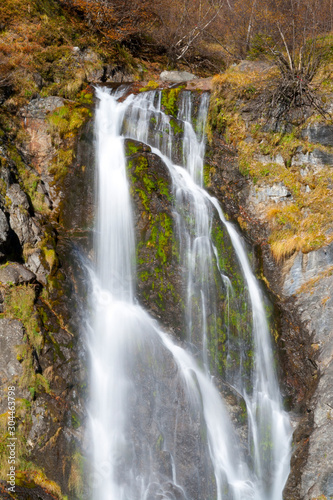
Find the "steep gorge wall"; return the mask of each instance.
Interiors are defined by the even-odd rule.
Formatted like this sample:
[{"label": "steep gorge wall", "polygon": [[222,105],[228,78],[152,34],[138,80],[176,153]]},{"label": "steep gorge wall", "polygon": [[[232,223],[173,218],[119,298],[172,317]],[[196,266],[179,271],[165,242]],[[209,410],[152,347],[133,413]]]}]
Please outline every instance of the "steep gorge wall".
[{"label": "steep gorge wall", "polygon": [[[206,188],[220,200],[225,211],[240,227],[247,240],[255,247],[259,260],[257,273],[274,302],[279,325],[276,340],[281,366],[280,373],[282,389],[291,412],[294,429],[292,469],[285,491],[285,499],[333,498],[333,465],[331,412],[333,388],[332,379],[333,320],[332,295],[333,290],[331,229],[333,224],[331,195],[333,158],[332,153],[333,127],[321,117],[304,110],[306,122],[294,118],[285,131],[274,130],[258,109],[256,99],[260,91],[263,70],[254,63],[244,63],[216,82],[211,102],[210,121],[210,144],[207,150],[205,173]],[[327,109],[331,106],[331,96],[327,95]]]}]

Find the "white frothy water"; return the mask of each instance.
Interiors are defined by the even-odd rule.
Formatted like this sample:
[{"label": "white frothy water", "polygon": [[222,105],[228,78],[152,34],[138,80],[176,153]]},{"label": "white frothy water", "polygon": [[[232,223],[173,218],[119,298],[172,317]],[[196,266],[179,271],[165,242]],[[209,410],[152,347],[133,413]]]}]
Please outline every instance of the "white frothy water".
[{"label": "white frothy water", "polygon": [[[92,488],[92,500],[149,500],[166,499],[209,500],[215,496],[219,500],[281,500],[283,488],[289,473],[291,431],[288,418],[283,410],[274,365],[271,342],[260,290],[252,272],[238,233],[225,219],[217,200],[209,196],[203,188],[204,131],[208,105],[208,94],[203,94],[196,116],[196,130],[191,126],[194,115],[191,92],[184,92],[178,114],[177,127],[183,130],[183,149],[176,165],[174,132],[175,124],[161,111],[161,92],[151,92],[136,96],[131,95],[122,103],[106,91],[97,89],[99,104],[96,115],[96,139],[98,166],[98,225],[96,241],[97,271],[91,272],[93,285],[92,305],[94,313],[90,323],[89,347],[91,359],[91,399],[89,415],[93,453],[91,458],[94,481]],[[175,199],[175,219],[187,288],[185,319],[189,347],[195,345],[201,353],[198,364],[190,353],[179,347],[135,301],[135,242],[122,134],[150,145],[153,152],[163,159],[171,175]],[[219,264],[212,238],[213,217],[218,217],[228,233],[245,279],[252,311],[254,358],[250,388],[242,379],[242,369],[237,377],[230,378],[234,387],[246,403],[249,435],[248,452],[252,459],[245,456],[225,405],[210,376],[210,357],[208,351],[212,326],[219,318],[217,291],[223,288],[226,296],[226,316],[229,318],[230,294],[234,293],[227,273]],[[189,451],[182,446],[182,433],[192,427],[199,429],[191,445],[207,465],[205,473],[191,463],[184,467]],[[173,403],[175,391],[182,401]],[[214,472],[215,482],[210,479],[210,470]],[[156,443],[155,435],[162,436]],[[166,465],[159,462],[161,455]]]}]

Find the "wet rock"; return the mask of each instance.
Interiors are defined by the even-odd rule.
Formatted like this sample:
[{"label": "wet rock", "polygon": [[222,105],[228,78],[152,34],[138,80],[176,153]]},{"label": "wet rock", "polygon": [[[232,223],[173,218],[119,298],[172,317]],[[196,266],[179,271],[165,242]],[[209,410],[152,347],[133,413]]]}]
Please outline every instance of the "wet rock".
[{"label": "wet rock", "polygon": [[15,285],[25,283],[29,283],[33,282],[36,278],[35,274],[27,269],[22,265],[15,263],[11,263],[0,269],[0,283],[5,284],[11,283]]},{"label": "wet rock", "polygon": [[150,148],[136,141],[125,140],[128,160],[128,170],[132,187],[131,191],[133,199],[134,208],[136,239],[138,246],[138,264],[137,268],[138,282],[138,294],[140,302],[148,309],[155,318],[160,320],[167,327],[173,328],[181,337],[183,328],[183,312],[179,304],[183,295],[182,273],[178,261],[176,243],[174,233],[173,212],[171,194],[172,187],[170,175],[167,167],[159,157],[151,152]]},{"label": "wet rock", "polygon": [[[131,378],[133,385],[128,398],[129,414],[129,424],[133,445],[131,460],[137,473],[147,473],[147,466],[152,482],[147,493],[147,499],[167,498],[182,500],[189,498],[196,500],[216,497],[216,490],[213,478],[213,469],[208,456],[205,425],[200,405],[191,404],[191,397],[187,391],[174,359],[170,352],[162,346],[146,324],[143,337],[138,324],[137,337],[137,348],[128,353],[131,357]],[[174,484],[172,473],[171,454],[184,491]],[[153,367],[149,361],[153,353]],[[147,447],[147,443],[155,443],[155,446]]]},{"label": "wet rock", "polygon": [[160,80],[162,81],[174,83],[178,83],[185,82],[196,79],[197,77],[193,74],[190,73],[186,71],[163,71],[160,75]]},{"label": "wet rock", "polygon": [[314,124],[309,126],[302,132],[302,136],[308,140],[309,142],[321,144],[325,146],[333,146],[333,125],[327,125],[321,124],[317,123],[319,124]]}]

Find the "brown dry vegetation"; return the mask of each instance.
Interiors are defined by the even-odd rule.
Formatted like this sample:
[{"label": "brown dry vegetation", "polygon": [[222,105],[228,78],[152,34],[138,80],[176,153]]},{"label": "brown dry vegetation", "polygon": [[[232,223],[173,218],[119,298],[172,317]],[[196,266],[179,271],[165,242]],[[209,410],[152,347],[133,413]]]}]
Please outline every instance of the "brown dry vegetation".
[{"label": "brown dry vegetation", "polygon": [[[243,175],[251,178],[256,188],[278,184],[284,185],[291,195],[288,201],[263,206],[264,215],[270,228],[270,236],[269,241],[273,255],[278,261],[298,251],[308,252],[331,242],[333,238],[331,229],[333,221],[332,189],[333,179],[331,167],[312,168],[294,164],[292,160],[296,152],[306,153],[311,152],[316,148],[332,154],[332,148],[312,144],[302,137],[302,130],[311,122],[331,123],[330,115],[326,118],[313,112],[308,118],[295,123],[289,131],[267,131],[267,120],[264,114],[257,114],[256,102],[275,76],[278,69],[274,68],[263,73],[257,72],[242,73],[237,67],[231,68],[222,75],[214,78],[214,89],[211,104],[209,136],[212,140],[212,131],[216,130],[224,136],[227,142],[237,148],[239,156],[239,168]],[[247,109],[254,109],[256,118],[249,121],[242,112]],[[323,75],[333,62],[328,59],[322,71]],[[265,163],[260,159],[265,156]],[[280,160],[275,160],[279,154]]]}]

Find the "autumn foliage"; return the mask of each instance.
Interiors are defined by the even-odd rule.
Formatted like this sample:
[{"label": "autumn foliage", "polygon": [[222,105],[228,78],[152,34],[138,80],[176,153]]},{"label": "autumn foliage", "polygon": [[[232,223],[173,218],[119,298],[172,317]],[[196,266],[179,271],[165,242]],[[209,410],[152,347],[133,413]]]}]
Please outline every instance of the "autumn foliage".
[{"label": "autumn foliage", "polygon": [[156,17],[152,8],[152,0],[114,0],[110,1],[106,0],[59,0],[61,4],[70,9],[74,10],[84,18],[88,25],[98,31],[110,41],[116,42],[120,42],[127,38],[140,32],[149,30]]},{"label": "autumn foliage", "polygon": [[143,36],[152,43],[163,46],[171,64],[176,65],[180,62],[193,63],[197,54],[210,58],[214,49],[220,51],[227,63],[251,56],[269,55],[267,46],[282,51],[287,47],[291,52],[299,49],[307,39],[332,30],[333,24],[333,0],[151,0],[58,0],[62,5],[79,13],[89,26],[99,32],[109,40],[119,43],[128,42],[131,37]]}]

